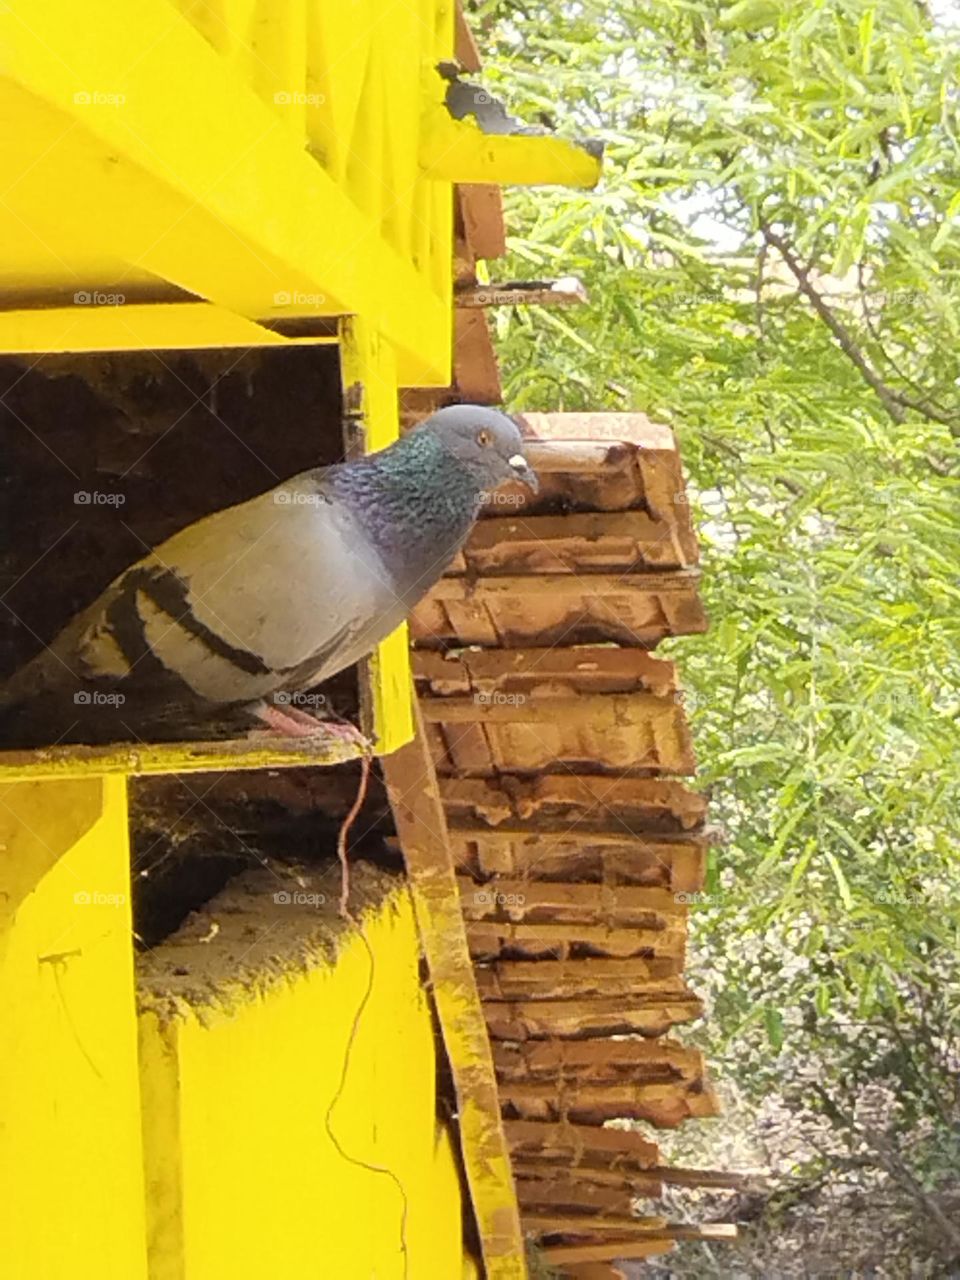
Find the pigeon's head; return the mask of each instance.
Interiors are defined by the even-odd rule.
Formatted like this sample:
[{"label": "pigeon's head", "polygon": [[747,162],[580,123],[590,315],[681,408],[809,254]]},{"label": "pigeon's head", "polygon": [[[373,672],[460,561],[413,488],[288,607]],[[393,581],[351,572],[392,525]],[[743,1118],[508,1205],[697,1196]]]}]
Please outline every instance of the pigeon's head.
[{"label": "pigeon's head", "polygon": [[496,410],[481,406],[457,405],[441,409],[425,421],[417,430],[432,432],[441,442],[476,479],[481,490],[492,490],[509,481],[520,480],[535,493],[539,488],[539,480],[524,456],[524,442],[516,422],[510,417]]}]

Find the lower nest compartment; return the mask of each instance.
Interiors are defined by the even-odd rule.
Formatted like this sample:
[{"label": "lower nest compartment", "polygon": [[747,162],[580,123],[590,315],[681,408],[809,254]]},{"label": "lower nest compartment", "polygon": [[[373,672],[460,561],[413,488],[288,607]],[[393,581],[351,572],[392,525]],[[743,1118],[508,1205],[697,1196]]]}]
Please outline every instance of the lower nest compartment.
[{"label": "lower nest compartment", "polygon": [[[0,589],[6,608],[0,628],[0,682],[31,659],[121,572],[176,531],[214,511],[248,500],[295,473],[343,458],[343,417],[339,349],[329,344],[285,349],[265,348],[249,352],[221,351],[45,356],[33,363],[13,357],[0,357],[0,413],[9,464],[0,485],[7,526],[13,533],[0,553]],[[0,729],[0,750],[14,752],[56,745],[211,741],[241,737],[246,718],[226,717],[220,722],[174,723],[163,732],[139,733],[133,708],[108,699],[98,704],[82,691],[31,723],[29,714]],[[355,722],[359,705],[355,675],[347,672],[310,705]]]},{"label": "lower nest compartment", "polygon": [[[223,999],[226,991],[239,985],[253,987],[281,981],[289,972],[336,956],[338,941],[352,926],[339,915],[339,866],[335,860],[302,869],[264,857],[256,868],[242,871],[225,882],[217,893],[185,917],[176,931],[139,956],[137,966],[141,1002],[157,1008],[178,997],[196,1006]],[[402,877],[360,860],[352,867],[352,913],[354,918],[379,905],[402,884]]]},{"label": "lower nest compartment", "polygon": [[[322,893],[336,906],[339,899],[341,868],[336,856],[339,831],[358,794],[361,782],[360,764],[353,762],[329,769],[289,768],[131,779],[130,788],[131,875],[134,928],[139,944],[152,949],[225,887],[233,877],[272,866],[278,881],[299,877],[324,883],[308,892]],[[402,856],[388,842],[395,828],[379,770],[370,770],[364,804],[349,827],[348,858],[397,874],[403,868]]]}]

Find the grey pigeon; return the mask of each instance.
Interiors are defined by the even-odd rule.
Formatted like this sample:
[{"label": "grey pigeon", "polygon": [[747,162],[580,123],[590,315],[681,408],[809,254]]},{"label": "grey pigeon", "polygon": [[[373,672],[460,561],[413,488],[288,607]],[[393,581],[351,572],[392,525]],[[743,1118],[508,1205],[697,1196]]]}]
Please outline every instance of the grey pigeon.
[{"label": "grey pigeon", "polygon": [[433,585],[465,541],[487,493],[517,478],[536,490],[537,478],[525,460],[521,434],[512,418],[489,408],[464,405],[442,409],[383,451],[348,462],[307,471],[246,502],[212,514],[186,527],[118,576],[89,607],[74,617],[44,651],[14,674],[0,693],[0,726],[6,744],[26,747],[68,738],[93,743],[135,735],[148,742],[233,733],[260,720],[283,732],[296,733],[296,717],[283,712],[284,695],[306,690],[356,662],[388,635]]}]

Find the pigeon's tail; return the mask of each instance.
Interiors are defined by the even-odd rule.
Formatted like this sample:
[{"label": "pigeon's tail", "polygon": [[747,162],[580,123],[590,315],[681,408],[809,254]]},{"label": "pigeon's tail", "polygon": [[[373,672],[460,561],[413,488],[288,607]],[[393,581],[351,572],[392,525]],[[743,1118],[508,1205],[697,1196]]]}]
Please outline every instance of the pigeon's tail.
[{"label": "pigeon's tail", "polygon": [[125,676],[92,674],[82,659],[69,657],[77,652],[73,636],[64,632],[53,644],[18,670],[0,687],[0,750],[23,750],[70,744],[105,745],[116,742],[166,742],[234,736],[255,723],[252,716],[239,706],[217,706],[197,697],[180,681],[147,664]]},{"label": "pigeon's tail", "polygon": [[85,711],[107,706],[96,693],[90,682],[77,674],[53,649],[46,649],[11,676],[0,688],[0,744],[4,749],[35,748],[72,740],[71,732]]},{"label": "pigeon's tail", "polygon": [[87,681],[83,685],[41,690],[28,697],[6,689],[0,691],[0,750],[13,751],[72,745],[102,746],[117,743],[146,744],[233,738],[243,734],[258,722],[248,707],[209,704],[193,698],[157,698],[152,691],[113,682]]},{"label": "pigeon's tail", "polygon": [[31,749],[47,746],[70,740],[70,731],[77,718],[72,705],[64,694],[54,690],[41,691],[34,696],[21,695],[5,690],[0,693],[0,747],[4,750]]}]

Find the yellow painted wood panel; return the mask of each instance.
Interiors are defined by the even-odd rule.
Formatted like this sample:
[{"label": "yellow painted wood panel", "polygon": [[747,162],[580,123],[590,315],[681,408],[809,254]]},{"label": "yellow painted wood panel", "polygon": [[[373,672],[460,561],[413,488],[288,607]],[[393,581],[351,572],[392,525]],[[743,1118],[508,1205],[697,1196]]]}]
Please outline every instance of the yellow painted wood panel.
[{"label": "yellow painted wood panel", "polygon": [[[373,452],[386,447],[398,438],[397,364],[391,347],[364,318],[356,317],[342,323],[342,377],[348,409],[360,415],[366,450]],[[370,695],[376,754],[388,754],[411,740],[413,729],[408,627],[404,624],[381,643],[367,661],[366,680]]]},{"label": "yellow painted wood panel", "polygon": [[265,1277],[335,1277],[339,1280],[446,1280],[462,1274],[460,1183],[446,1134],[437,1131],[434,1040],[429,1007],[419,979],[419,944],[410,900],[404,889],[363,919],[374,965],[370,997],[357,1018],[371,976],[370,955],[360,938],[347,936],[334,963],[292,973],[260,993],[237,986],[216,1005],[194,1011],[181,1004],[178,1016],[164,1025],[152,1010],[141,1014],[146,1169],[150,1196],[150,1280],[261,1280]]},{"label": "yellow painted wood panel", "polygon": [[376,754],[381,755],[389,754],[409,742],[413,735],[412,705],[410,691],[410,647],[408,627],[405,622],[380,644],[368,660],[368,677],[373,694]]},{"label": "yellow painted wood panel", "polygon": [[[265,103],[226,58],[164,0],[130,0],[119,24],[109,0],[91,0],[80,8],[70,0],[53,0],[39,9],[23,0],[12,0],[0,8],[0,74],[7,76],[0,98],[8,210],[41,245],[58,242],[62,208],[70,208],[73,230],[90,246],[84,255],[96,259],[115,256],[195,294],[248,317],[269,317],[291,307],[277,298],[305,297],[309,314],[361,313],[375,320],[402,356],[405,382],[444,385],[449,379],[449,298],[436,293],[410,263],[381,239],[379,222],[364,215],[277,113],[285,104]],[[293,56],[280,39],[271,51],[265,80],[275,85]],[[75,288],[77,271],[73,256],[61,255],[64,280]],[[417,96],[420,80],[412,71],[408,91]]]},{"label": "yellow painted wood panel", "polygon": [[171,350],[239,347],[245,350],[260,346],[290,345],[291,340],[231,311],[199,303],[111,304],[97,300],[116,296],[94,289],[76,290],[77,301],[65,307],[0,311],[0,351],[9,353],[43,351],[48,353],[104,351]]},{"label": "yellow painted wood panel", "polygon": [[3,1220],[0,1273],[7,1280],[142,1280],[146,1275],[141,1144],[134,998],[125,781],[121,777],[12,784],[0,790],[0,1155],[0,1214]]}]

